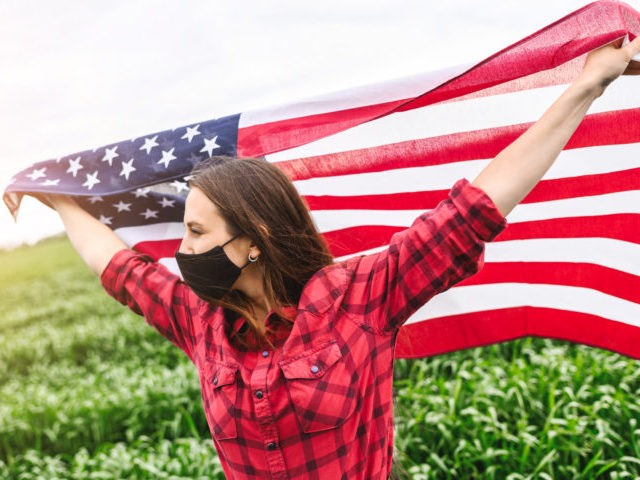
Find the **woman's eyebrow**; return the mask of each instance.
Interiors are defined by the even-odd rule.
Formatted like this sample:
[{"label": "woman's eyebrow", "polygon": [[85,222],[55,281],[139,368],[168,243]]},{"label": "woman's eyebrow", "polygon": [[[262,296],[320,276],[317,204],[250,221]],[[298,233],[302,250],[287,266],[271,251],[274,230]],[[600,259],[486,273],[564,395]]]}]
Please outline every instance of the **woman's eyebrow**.
[{"label": "woman's eyebrow", "polygon": [[200,223],[199,222],[190,220],[191,221],[186,222],[185,224],[187,227],[198,226],[202,227],[203,225]]}]

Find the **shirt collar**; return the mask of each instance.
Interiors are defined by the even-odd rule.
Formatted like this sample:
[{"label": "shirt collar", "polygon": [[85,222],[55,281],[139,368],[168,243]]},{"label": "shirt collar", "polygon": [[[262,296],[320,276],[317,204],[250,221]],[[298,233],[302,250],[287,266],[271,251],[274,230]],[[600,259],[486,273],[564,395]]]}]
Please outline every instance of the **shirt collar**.
[{"label": "shirt collar", "polygon": [[[247,328],[248,324],[244,317],[237,317],[233,322],[232,327],[234,332],[240,333]],[[279,317],[275,311],[271,310],[268,314],[266,318],[266,325],[269,326],[278,323]],[[283,314],[289,318],[294,318],[296,310],[296,308],[292,306],[286,306],[281,309]]]}]

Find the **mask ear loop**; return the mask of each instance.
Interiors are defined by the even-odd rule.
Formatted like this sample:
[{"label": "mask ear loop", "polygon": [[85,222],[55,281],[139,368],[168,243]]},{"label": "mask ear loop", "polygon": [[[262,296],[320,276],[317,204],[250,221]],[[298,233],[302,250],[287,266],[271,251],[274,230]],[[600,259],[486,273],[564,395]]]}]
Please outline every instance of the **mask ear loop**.
[{"label": "mask ear loop", "polygon": [[237,238],[242,235],[242,232],[241,232],[237,234],[230,239],[228,241],[221,245],[222,248]]}]

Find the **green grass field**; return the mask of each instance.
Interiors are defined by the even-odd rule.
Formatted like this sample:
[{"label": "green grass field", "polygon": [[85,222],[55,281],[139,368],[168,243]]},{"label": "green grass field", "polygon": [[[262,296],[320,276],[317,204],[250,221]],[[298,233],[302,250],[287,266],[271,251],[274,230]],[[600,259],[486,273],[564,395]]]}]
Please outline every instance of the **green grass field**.
[{"label": "green grass field", "polygon": [[[104,294],[96,277],[85,267],[65,239],[57,238],[31,247],[0,253],[0,479],[179,479],[224,479],[210,436],[202,409],[196,372],[186,356],[136,316]],[[591,348],[537,339],[525,340],[418,361],[397,361],[395,374],[397,478],[430,479],[442,478],[541,479],[640,478],[640,362]]]}]

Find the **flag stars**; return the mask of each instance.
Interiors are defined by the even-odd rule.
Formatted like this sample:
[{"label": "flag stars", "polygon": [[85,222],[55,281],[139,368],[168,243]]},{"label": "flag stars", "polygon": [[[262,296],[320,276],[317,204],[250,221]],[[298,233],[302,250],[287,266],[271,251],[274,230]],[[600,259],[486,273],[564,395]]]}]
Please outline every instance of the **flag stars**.
[{"label": "flag stars", "polygon": [[178,158],[173,155],[173,150],[174,152],[175,148],[172,148],[168,151],[163,151],[162,154],[162,158],[156,163],[161,164],[163,164],[167,169],[169,165],[169,164],[172,160],[176,160],[174,159]]},{"label": "flag stars", "polygon": [[133,193],[137,199],[138,198],[142,197],[147,198],[150,188],[146,187],[147,188],[139,188],[133,192]]},{"label": "flag stars", "polygon": [[59,184],[60,180],[58,179],[48,179],[44,181],[41,185],[46,186],[56,186]]},{"label": "flag stars", "polygon": [[35,169],[29,174],[27,174],[27,177],[34,181],[40,178],[45,178],[46,176],[45,171],[46,173],[46,167],[44,167],[39,169]]},{"label": "flag stars", "polygon": [[149,154],[153,148],[159,146],[159,145],[156,141],[158,137],[158,135],[157,135],[152,138],[145,138],[144,144],[140,147],[140,150],[146,150],[146,153]]},{"label": "flag stars", "polygon": [[70,159],[69,162],[69,167],[66,171],[66,173],[71,173],[75,179],[77,172],[81,169],[83,169],[83,167],[80,163],[81,157],[77,157],[76,159]]},{"label": "flag stars", "polygon": [[202,133],[198,130],[200,125],[199,124],[194,127],[186,127],[186,133],[180,138],[183,139],[187,139],[189,143],[190,143],[194,136],[200,135]]},{"label": "flag stars", "polygon": [[107,217],[101,214],[99,220],[102,223],[106,225],[111,225],[113,217]]},{"label": "flag stars", "polygon": [[145,210],[146,211],[139,214],[143,216],[147,219],[147,220],[151,218],[159,218],[157,217],[158,211],[156,210],[152,210],[148,208]]},{"label": "flag stars", "polygon": [[177,180],[174,181],[169,184],[176,189],[177,193],[179,193],[183,191],[187,191],[187,193],[189,189],[186,182],[182,182]]},{"label": "flag stars", "polygon": [[122,161],[122,170],[119,175],[120,176],[124,176],[127,181],[129,180],[129,176],[132,172],[136,171],[136,168],[132,165],[134,160],[133,158],[128,161],[129,162]]},{"label": "flag stars", "polygon": [[90,190],[97,184],[101,182],[98,178],[98,172],[97,170],[90,174],[86,174],[86,181],[81,185],[83,186]]},{"label": "flag stars", "polygon": [[93,196],[88,199],[88,201],[92,204],[94,204],[98,202],[102,202],[103,200],[104,199],[100,196]]},{"label": "flag stars", "polygon": [[117,145],[111,149],[107,148],[105,150],[105,154],[103,158],[102,159],[103,162],[108,162],[110,167],[112,166],[112,161],[120,155],[116,152],[116,151],[118,147]]},{"label": "flag stars", "polygon": [[128,211],[130,212],[131,203],[126,203],[121,200],[117,203],[112,205],[117,209],[118,213],[119,213],[123,211]]},{"label": "flag stars", "polygon": [[175,200],[171,200],[164,197],[163,197],[161,201],[159,202],[158,202],[163,208],[170,207],[174,207]]},{"label": "flag stars", "polygon": [[214,136],[213,138],[209,139],[204,139],[205,145],[204,143],[204,147],[199,151],[201,152],[205,152],[205,150],[210,158],[212,155],[213,150],[214,150],[221,147],[216,142],[218,138],[218,136]]}]

